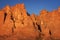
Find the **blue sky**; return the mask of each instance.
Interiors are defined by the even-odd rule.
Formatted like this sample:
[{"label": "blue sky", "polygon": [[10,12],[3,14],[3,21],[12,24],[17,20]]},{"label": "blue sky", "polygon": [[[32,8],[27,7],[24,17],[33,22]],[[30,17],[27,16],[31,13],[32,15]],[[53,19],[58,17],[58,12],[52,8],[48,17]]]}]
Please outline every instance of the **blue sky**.
[{"label": "blue sky", "polygon": [[19,3],[24,3],[27,11],[29,12],[27,13],[33,14],[31,13],[39,14],[40,11],[44,9],[49,10],[47,11],[51,11],[58,8],[60,5],[60,0],[0,0],[0,8],[2,8],[8,4],[8,5],[12,6]]}]

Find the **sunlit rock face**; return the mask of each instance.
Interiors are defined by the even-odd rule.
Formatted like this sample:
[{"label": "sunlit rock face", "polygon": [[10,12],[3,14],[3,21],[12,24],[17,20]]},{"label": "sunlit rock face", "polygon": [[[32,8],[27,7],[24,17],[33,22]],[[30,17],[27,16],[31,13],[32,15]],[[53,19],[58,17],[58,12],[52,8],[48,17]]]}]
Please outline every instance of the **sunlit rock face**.
[{"label": "sunlit rock face", "polygon": [[60,40],[60,8],[57,9],[59,10],[54,10],[51,12],[45,11],[47,10],[42,10],[39,16],[40,23],[42,31],[42,33],[43,33],[45,38],[50,37],[49,39],[54,40]]},{"label": "sunlit rock face", "polygon": [[54,10],[51,12],[46,11],[48,10],[42,10],[39,15],[35,15],[33,12],[31,15],[26,11],[24,4],[16,4],[16,5],[11,7],[8,5],[4,7],[4,8],[0,10],[0,40],[60,40],[60,8],[59,6],[58,10]]},{"label": "sunlit rock face", "polygon": [[1,18],[0,23],[0,40],[35,40],[39,39],[39,31],[37,30],[36,32],[35,25],[33,25],[33,21],[30,16],[30,13],[29,15],[24,6],[24,4],[18,4],[16,5],[11,7],[7,5],[7,6],[0,11],[0,20]]}]

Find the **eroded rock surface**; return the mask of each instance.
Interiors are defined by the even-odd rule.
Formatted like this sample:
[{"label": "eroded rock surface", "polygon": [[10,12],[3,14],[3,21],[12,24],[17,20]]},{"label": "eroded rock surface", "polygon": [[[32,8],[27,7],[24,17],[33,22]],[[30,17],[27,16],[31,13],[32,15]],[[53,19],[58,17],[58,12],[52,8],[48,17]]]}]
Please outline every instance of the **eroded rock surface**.
[{"label": "eroded rock surface", "polygon": [[26,10],[24,4],[18,4],[16,5],[11,7],[8,5],[4,7],[6,8],[1,9],[0,12],[0,40],[60,40],[60,8],[59,6],[58,10],[55,10],[51,12],[49,12],[46,10],[42,10],[39,15],[32,14],[30,15]]}]

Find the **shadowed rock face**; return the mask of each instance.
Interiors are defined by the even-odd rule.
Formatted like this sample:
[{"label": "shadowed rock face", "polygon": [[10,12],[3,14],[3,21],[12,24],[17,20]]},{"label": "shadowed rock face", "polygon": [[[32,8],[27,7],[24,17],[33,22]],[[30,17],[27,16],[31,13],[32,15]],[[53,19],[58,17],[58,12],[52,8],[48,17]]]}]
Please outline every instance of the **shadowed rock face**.
[{"label": "shadowed rock face", "polygon": [[60,13],[59,15],[60,11],[60,7],[59,6],[58,10],[55,10],[51,12],[49,12],[46,10],[42,10],[39,15],[32,14],[30,15],[26,10],[24,6],[24,4],[18,4],[16,5],[11,7],[7,5],[6,7],[0,10],[0,40],[60,40]]}]

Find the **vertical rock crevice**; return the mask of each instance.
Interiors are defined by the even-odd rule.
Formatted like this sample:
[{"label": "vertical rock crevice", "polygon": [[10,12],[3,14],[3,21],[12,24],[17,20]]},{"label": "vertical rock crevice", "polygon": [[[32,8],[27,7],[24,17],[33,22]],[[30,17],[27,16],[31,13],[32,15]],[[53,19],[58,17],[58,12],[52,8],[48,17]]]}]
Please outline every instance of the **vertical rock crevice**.
[{"label": "vertical rock crevice", "polygon": [[11,19],[13,22],[12,33],[14,33],[14,29],[16,29],[15,22],[12,12],[11,14]]},{"label": "vertical rock crevice", "polygon": [[52,35],[51,31],[49,29],[49,34]]},{"label": "vertical rock crevice", "polygon": [[5,23],[6,18],[7,14],[5,11],[4,15],[4,19],[3,23]]},{"label": "vertical rock crevice", "polygon": [[37,26],[39,31],[42,32],[41,27],[41,26],[36,23]]}]

